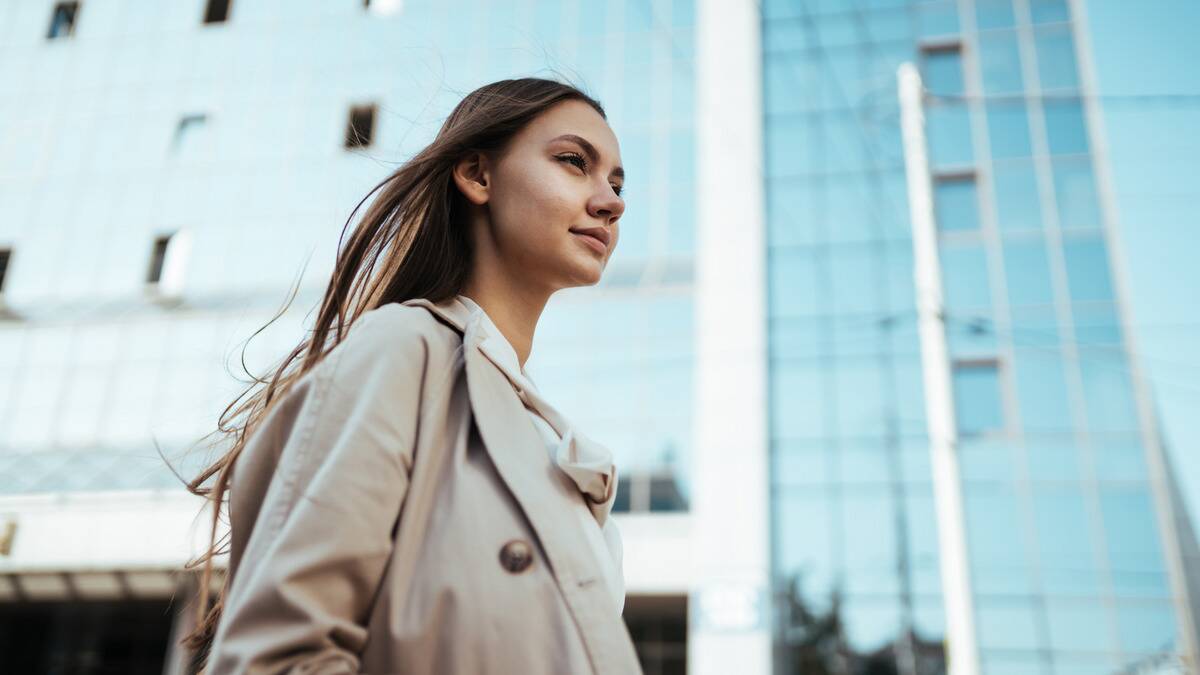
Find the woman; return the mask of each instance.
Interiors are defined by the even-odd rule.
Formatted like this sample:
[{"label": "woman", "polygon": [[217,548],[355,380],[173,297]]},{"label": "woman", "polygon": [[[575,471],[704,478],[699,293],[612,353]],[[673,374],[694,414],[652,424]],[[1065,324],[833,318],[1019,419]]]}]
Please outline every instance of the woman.
[{"label": "woman", "polygon": [[[609,514],[618,485],[610,451],[579,433],[542,397],[524,370],[539,316],[555,290],[597,283],[618,240],[623,177],[617,140],[599,103],[571,86],[533,77],[496,82],[470,93],[453,111],[432,143],[374,189],[380,191],[339,255],[312,334],[283,360],[266,386],[233,412],[245,421],[218,428],[234,437],[233,447],[188,486],[213,502],[213,540],[203,562],[199,626],[185,639],[206,660],[208,673],[640,673],[635,651],[621,617],[624,596],[620,537]],[[204,613],[216,541],[219,506],[229,490],[229,573],[216,603]],[[199,487],[215,474],[213,488]]]}]

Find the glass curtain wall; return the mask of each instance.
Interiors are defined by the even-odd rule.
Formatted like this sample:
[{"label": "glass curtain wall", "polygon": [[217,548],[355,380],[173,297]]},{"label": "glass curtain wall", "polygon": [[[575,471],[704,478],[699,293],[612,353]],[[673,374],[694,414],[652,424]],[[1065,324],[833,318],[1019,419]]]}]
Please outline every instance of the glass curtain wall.
[{"label": "glass curtain wall", "polygon": [[896,68],[903,60],[917,63],[927,88],[926,121],[946,306],[946,333],[957,422],[978,645],[984,673],[1097,673],[1152,661],[1176,650],[1174,613],[1132,383],[1094,168],[1095,152],[1076,60],[1075,30],[1068,2],[1053,0],[949,2],[779,0],[763,4],[768,215],[774,566],[777,585],[777,672],[808,672],[819,661],[826,672],[937,672],[944,629],[913,289],[910,235],[896,93]]}]

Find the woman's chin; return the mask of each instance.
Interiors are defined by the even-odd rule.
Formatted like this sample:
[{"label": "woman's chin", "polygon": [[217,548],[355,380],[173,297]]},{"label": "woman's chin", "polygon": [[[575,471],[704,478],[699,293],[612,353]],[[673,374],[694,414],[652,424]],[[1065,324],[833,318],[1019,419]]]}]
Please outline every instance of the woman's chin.
[{"label": "woman's chin", "polygon": [[605,268],[605,262],[597,258],[583,264],[577,265],[570,276],[570,281],[567,285],[572,287],[579,286],[594,286],[600,282]]}]

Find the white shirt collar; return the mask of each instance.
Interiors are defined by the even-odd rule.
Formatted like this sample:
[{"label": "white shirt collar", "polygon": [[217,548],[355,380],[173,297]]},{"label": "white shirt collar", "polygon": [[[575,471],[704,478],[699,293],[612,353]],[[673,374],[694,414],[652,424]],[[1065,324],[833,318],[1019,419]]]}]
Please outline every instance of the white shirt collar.
[{"label": "white shirt collar", "polygon": [[533,382],[526,371],[520,364],[519,358],[511,344],[490,318],[486,311],[477,303],[466,295],[458,294],[455,298],[467,307],[472,314],[478,313],[490,340],[494,340],[499,352],[495,355],[500,359],[498,364],[512,380],[519,382],[526,386],[531,386]]}]

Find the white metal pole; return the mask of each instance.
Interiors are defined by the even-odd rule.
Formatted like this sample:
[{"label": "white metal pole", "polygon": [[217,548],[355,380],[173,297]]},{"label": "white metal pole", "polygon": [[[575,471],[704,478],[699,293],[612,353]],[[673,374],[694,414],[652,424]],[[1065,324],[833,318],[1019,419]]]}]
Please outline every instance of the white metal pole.
[{"label": "white metal pole", "polygon": [[901,119],[914,257],[914,277],[926,407],[938,532],[942,588],[946,618],[946,646],[949,675],[976,675],[980,672],[966,541],[962,491],[956,451],[957,435],[944,325],[943,298],[930,171],[926,149],[921,78],[913,63],[902,63],[897,72]]}]

